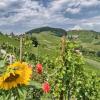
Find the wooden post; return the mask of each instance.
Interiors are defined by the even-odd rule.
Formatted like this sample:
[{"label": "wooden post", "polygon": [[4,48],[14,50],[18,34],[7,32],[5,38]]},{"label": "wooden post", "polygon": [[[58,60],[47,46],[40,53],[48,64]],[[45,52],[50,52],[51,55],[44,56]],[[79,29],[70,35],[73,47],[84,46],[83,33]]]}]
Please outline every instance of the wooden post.
[{"label": "wooden post", "polygon": [[0,58],[1,56],[1,44],[0,46]]},{"label": "wooden post", "polygon": [[[64,62],[64,57],[65,49],[66,41],[66,37],[64,33],[61,39],[61,55]],[[64,100],[64,93],[63,89],[60,93],[60,97],[59,100]],[[63,82],[62,83],[63,85]]]},{"label": "wooden post", "polygon": [[23,39],[21,35],[20,40],[20,63],[22,60],[22,41]]},{"label": "wooden post", "polygon": [[61,56],[63,57],[65,50],[66,38],[65,34],[64,34],[61,39]]}]

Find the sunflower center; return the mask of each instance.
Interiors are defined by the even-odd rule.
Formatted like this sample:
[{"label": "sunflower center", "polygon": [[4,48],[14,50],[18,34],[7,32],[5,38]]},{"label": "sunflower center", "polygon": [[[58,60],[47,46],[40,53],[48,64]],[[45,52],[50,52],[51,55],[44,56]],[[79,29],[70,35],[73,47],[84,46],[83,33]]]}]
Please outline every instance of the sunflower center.
[{"label": "sunflower center", "polygon": [[12,75],[14,74],[10,74],[10,76],[4,80],[6,81],[4,82],[11,82],[16,80],[19,76],[18,74]]}]

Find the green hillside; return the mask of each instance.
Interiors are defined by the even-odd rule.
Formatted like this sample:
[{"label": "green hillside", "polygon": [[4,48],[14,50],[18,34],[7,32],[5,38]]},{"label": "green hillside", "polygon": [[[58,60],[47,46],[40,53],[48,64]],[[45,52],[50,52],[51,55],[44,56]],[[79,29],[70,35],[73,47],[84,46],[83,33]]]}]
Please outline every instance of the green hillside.
[{"label": "green hillside", "polygon": [[0,44],[9,44],[14,46],[17,47],[19,46],[19,39],[18,41],[17,37],[13,37],[9,35],[6,35],[0,34]]},{"label": "green hillside", "polygon": [[[60,41],[60,37],[55,34],[59,34],[57,33],[63,34],[65,31],[67,34],[67,38],[65,39],[72,38],[74,40],[79,42],[86,50],[95,51],[95,52],[100,51],[100,33],[94,31],[78,30],[80,31],[75,30],[66,32],[65,30],[56,28],[44,27],[43,28],[39,28],[26,32],[25,36],[36,37],[40,45],[39,44],[39,49],[42,49],[39,51],[44,51],[45,49],[48,53],[50,51],[51,54],[53,50],[53,52],[54,52],[58,46]],[[7,35],[4,35],[0,34],[0,44],[7,43],[12,45],[16,47],[19,47],[19,41],[16,37],[12,37]],[[37,48],[34,48],[33,52],[34,50],[34,52],[37,51]],[[61,32],[63,33],[60,33]]]},{"label": "green hillside", "polygon": [[[99,57],[95,54],[100,51],[100,34],[99,32],[83,30],[77,30],[79,31],[75,30],[66,32],[65,30],[56,28],[44,27],[42,28],[38,28],[27,32],[25,33],[27,34],[23,35],[24,40],[25,38],[27,42],[28,41],[26,37],[28,37],[30,39],[31,37],[35,37],[37,40],[39,44],[38,47],[34,47],[32,44],[30,47],[23,48],[27,50],[24,51],[27,51],[31,53],[33,53],[37,55],[42,56],[48,55],[50,57],[57,57],[55,56],[59,53],[58,50],[60,49],[58,49],[60,45],[60,41],[61,37],[60,36],[64,33],[66,33],[67,34],[66,39],[74,40],[80,43],[82,47],[82,50],[84,55],[88,60],[85,61],[87,62],[89,67],[87,68],[94,70],[98,73],[100,72],[98,72],[99,70],[97,69],[100,69],[99,64],[100,66],[100,57]],[[4,43],[11,45],[18,49],[19,47],[19,41],[18,36],[15,36],[11,37],[13,36],[4,35],[0,34],[0,44],[2,45]],[[92,59],[94,62],[91,63]],[[97,61],[97,65],[96,63]]]},{"label": "green hillside", "polygon": [[72,31],[68,31],[68,35],[69,37],[73,36],[71,37],[76,36],[77,36],[77,41],[79,41],[82,45],[84,47],[88,49],[91,49],[96,51],[100,50],[100,44],[99,46],[100,42],[100,33],[99,32],[91,31],[84,30],[80,30],[76,31],[78,30],[74,30]]},{"label": "green hillside", "polygon": [[[57,49],[60,42],[60,37],[56,36],[51,32],[49,31],[45,31],[47,32],[41,32],[38,34],[34,33],[31,35],[32,37],[36,37],[39,43],[39,46],[37,48],[35,47],[32,48],[33,52],[35,52],[37,54],[38,52],[38,55],[50,55],[48,56],[52,57],[52,55],[56,55],[57,53]],[[28,34],[27,34],[27,36],[31,36]]]},{"label": "green hillside", "polygon": [[39,28],[33,29],[25,33],[28,34],[37,33],[38,34],[42,32],[46,32],[50,31],[51,32],[55,34],[53,35],[62,36],[63,33],[67,34],[67,33],[64,29],[58,28],[46,27],[43,27]]},{"label": "green hillside", "polygon": [[[71,37],[73,41],[74,40],[78,42],[82,45],[83,51],[85,48],[85,53],[86,53],[88,54],[84,55],[88,60],[86,60],[87,66],[86,68],[90,70],[95,70],[98,75],[99,75],[99,71],[100,67],[99,68],[100,62],[100,57],[98,57],[96,56],[96,52],[100,51],[100,44],[99,46],[100,40],[100,33],[98,32],[92,31],[82,30],[76,31],[78,30],[72,30],[74,31],[69,31],[68,30],[66,39],[71,39]],[[39,49],[39,55],[44,55],[46,54],[50,56],[51,58],[52,56],[52,55],[56,57],[56,56],[58,49],[57,49],[60,43],[60,37],[59,37],[54,34],[56,33],[50,30],[46,31],[41,28],[42,31],[38,32],[38,34],[36,33],[31,33],[31,36],[36,37],[40,44],[39,48],[38,48],[33,48],[35,53],[36,51],[37,53],[38,49]],[[91,64],[91,61],[95,61],[93,62]],[[28,32],[27,35],[30,35]],[[91,53],[92,52],[94,53]]]}]

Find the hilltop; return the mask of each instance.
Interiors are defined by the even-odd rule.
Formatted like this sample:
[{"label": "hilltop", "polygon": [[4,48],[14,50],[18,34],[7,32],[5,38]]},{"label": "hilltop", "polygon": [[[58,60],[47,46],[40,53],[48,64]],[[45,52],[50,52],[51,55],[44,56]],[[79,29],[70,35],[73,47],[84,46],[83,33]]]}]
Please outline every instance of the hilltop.
[{"label": "hilltop", "polygon": [[50,27],[46,26],[48,27],[42,27],[30,30],[27,32],[25,33],[27,34],[38,33],[38,34],[42,32],[49,32],[47,31],[54,33],[54,35],[61,36],[62,36],[63,33],[67,34],[66,30],[59,28],[54,28]]}]

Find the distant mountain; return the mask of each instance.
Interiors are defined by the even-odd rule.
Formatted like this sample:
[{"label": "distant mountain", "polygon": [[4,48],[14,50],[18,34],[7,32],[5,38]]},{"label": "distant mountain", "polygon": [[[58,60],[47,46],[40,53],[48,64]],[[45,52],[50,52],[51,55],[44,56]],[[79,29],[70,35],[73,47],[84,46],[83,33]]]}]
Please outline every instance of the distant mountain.
[{"label": "distant mountain", "polygon": [[39,28],[33,29],[27,32],[26,33],[26,34],[39,33],[49,31],[53,33],[58,36],[62,36],[62,34],[67,34],[67,33],[64,29],[58,28],[46,27],[43,27]]}]

